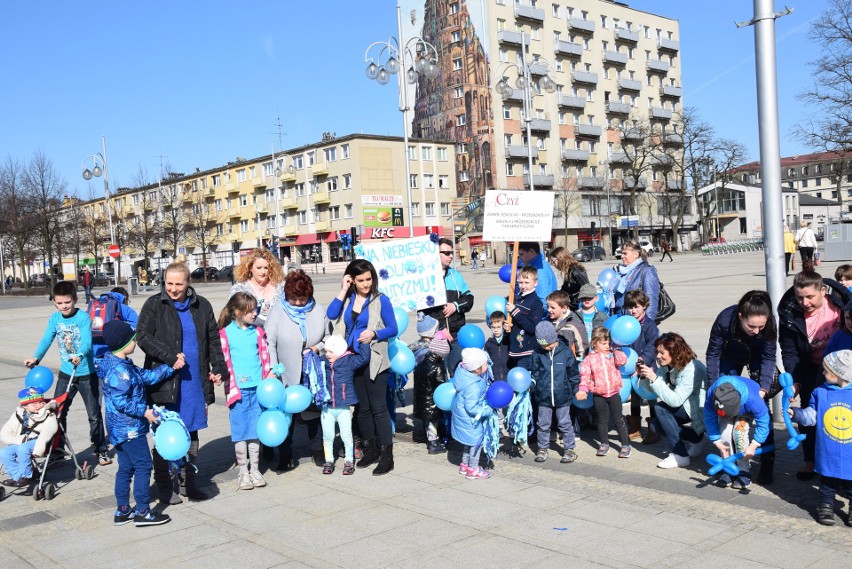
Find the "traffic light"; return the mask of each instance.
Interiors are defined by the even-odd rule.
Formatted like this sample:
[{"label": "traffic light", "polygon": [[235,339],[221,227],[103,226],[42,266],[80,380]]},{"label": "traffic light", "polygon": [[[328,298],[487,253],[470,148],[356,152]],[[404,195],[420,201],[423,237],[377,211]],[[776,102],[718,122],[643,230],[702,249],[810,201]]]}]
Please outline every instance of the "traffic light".
[{"label": "traffic light", "polygon": [[351,243],[352,247],[356,246],[359,242],[359,237],[357,231],[357,227],[351,227],[350,230],[351,239]]}]

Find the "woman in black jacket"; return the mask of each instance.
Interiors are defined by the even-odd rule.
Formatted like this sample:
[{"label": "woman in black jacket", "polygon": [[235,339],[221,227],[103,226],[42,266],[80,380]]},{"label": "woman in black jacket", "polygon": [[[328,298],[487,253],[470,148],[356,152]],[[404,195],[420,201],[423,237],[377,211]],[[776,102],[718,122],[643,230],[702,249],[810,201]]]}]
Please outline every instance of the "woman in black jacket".
[{"label": "woman in black jacket", "polygon": [[579,292],[581,287],[590,282],[586,271],[582,264],[579,263],[568,250],[563,247],[558,247],[551,252],[551,258],[554,265],[561,274],[563,278],[561,289],[569,295],[570,301],[570,309],[575,312],[579,307]]},{"label": "woman in black jacket", "polygon": [[[151,369],[164,362],[173,368],[178,361],[185,363],[174,376],[149,390],[150,402],[163,405],[168,409],[178,412],[190,433],[189,466],[184,465],[179,475],[180,494],[194,500],[205,500],[211,497],[196,486],[196,465],[199,445],[198,431],[207,427],[207,407],[215,401],[214,385],[230,379],[221,346],[215,315],[209,302],[196,294],[189,285],[190,275],[185,263],[173,263],[166,267],[163,292],[148,299],[140,312],[137,328],[137,343],[146,354],[145,369]],[[177,504],[183,502],[175,493],[167,462],[153,449],[154,477],[158,487],[159,501],[165,504]]]}]

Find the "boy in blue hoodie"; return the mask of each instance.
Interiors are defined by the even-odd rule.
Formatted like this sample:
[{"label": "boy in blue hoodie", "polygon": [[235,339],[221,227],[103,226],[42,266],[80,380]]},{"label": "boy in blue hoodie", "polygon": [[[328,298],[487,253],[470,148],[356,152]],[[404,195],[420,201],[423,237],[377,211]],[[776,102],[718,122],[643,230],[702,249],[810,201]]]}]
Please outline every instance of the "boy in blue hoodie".
[{"label": "boy in blue hoodie", "polygon": [[[835,519],[833,508],[837,491],[845,489],[846,493],[852,492],[852,384],[852,350],[840,350],[825,356],[822,363],[824,376],[826,381],[812,392],[808,408],[788,409],[793,420],[804,426],[816,426],[815,470],[821,475],[821,483],[819,488],[820,502],[817,512],[817,521],[823,525],[834,525]],[[846,521],[846,526],[852,526],[852,502],[850,502],[850,511]]]},{"label": "boy in blue hoodie", "polygon": [[[767,440],[771,427],[769,411],[761,396],[759,383],[749,379],[735,376],[722,376],[712,384],[707,394],[704,406],[704,420],[706,432],[710,441],[718,448],[723,459],[734,453],[743,452],[744,457],[736,462],[741,472],[732,481],[729,475],[723,473],[719,478],[719,484],[723,486],[730,484],[735,489],[744,489],[750,485],[749,460],[754,456],[755,450]],[[749,415],[755,421],[754,435],[749,443],[750,425]]]},{"label": "boy in blue hoodie", "polygon": [[[132,521],[137,527],[165,524],[171,520],[169,516],[150,509],[149,487],[153,465],[147,439],[150,423],[158,423],[157,415],[147,405],[147,386],[155,385],[168,378],[177,369],[183,366],[183,357],[173,367],[163,364],[149,371],[135,366],[129,358],[136,348],[136,335],[132,328],[124,321],[115,320],[105,323],[103,330],[104,340],[110,351],[104,356],[98,371],[102,381],[106,414],[106,421],[110,439],[115,448],[118,464],[115,480],[115,492],[117,507],[114,517],[114,525],[124,525]],[[131,479],[133,483],[133,493],[136,504],[134,509],[129,506]]]}]

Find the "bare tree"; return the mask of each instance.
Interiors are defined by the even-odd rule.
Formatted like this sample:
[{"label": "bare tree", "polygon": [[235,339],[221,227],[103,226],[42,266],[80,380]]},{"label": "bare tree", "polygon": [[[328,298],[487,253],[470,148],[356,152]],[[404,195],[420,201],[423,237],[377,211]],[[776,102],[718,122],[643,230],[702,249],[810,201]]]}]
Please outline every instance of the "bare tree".
[{"label": "bare tree", "polygon": [[621,190],[625,195],[625,206],[629,215],[637,215],[637,194],[647,190],[647,181],[646,177],[651,171],[655,163],[654,155],[656,145],[653,140],[651,127],[648,118],[635,113],[618,128],[620,132],[620,150],[611,154],[610,161],[613,167],[620,167],[622,174]]},{"label": "bare tree", "polygon": [[54,167],[52,161],[39,149],[34,154],[24,173],[23,179],[26,192],[32,200],[40,239],[45,261],[48,262],[51,286],[55,283],[55,275],[53,270],[55,254],[57,250],[56,245],[60,222],[59,212],[67,185],[65,181],[60,178]]},{"label": "bare tree", "polygon": [[108,219],[105,209],[105,203],[100,197],[96,195],[90,184],[88,191],[87,202],[77,206],[80,211],[79,217],[82,222],[82,241],[84,248],[90,252],[95,261],[95,277],[100,267],[99,258],[105,242],[109,240]]},{"label": "bare tree", "polygon": [[149,261],[162,233],[160,224],[157,217],[158,201],[155,197],[157,192],[149,188],[150,181],[144,168],[141,165],[132,179],[133,187],[137,189],[135,201],[132,205],[132,213],[127,222],[128,242],[142,251],[146,270],[150,270]]},{"label": "bare tree", "polygon": [[570,184],[569,180],[558,176],[554,188],[554,218],[562,220],[564,232],[564,239],[565,245],[567,248],[569,233],[569,221],[572,217],[580,219],[582,223],[581,210],[582,196],[577,188]]},{"label": "bare tree", "polygon": [[2,222],[2,231],[11,241],[11,249],[16,254],[9,259],[14,277],[14,261],[16,257],[21,267],[21,273],[20,277],[25,288],[29,288],[26,253],[30,246],[35,220],[33,201],[26,191],[24,181],[24,168],[21,163],[8,156],[0,167],[0,222]]},{"label": "bare tree", "polygon": [[[190,205],[188,212],[186,225],[188,240],[190,244],[201,249],[203,267],[208,267],[207,257],[209,248],[219,242],[221,238],[215,229],[220,218],[211,203],[213,196],[212,192],[207,192],[187,183],[184,187],[185,196]],[[205,269],[204,276],[205,283],[207,280],[207,273]]]},{"label": "bare tree", "polygon": [[187,216],[186,211],[182,204],[184,192],[182,184],[178,183],[177,179],[181,178],[182,174],[169,172],[166,179],[162,181],[159,188],[164,247],[170,247],[176,257],[180,244],[184,242],[187,231]]},{"label": "bare tree", "polygon": [[67,253],[73,255],[75,259],[74,277],[77,278],[77,273],[79,269],[81,256],[84,250],[85,232],[80,201],[77,197],[71,196],[65,194],[63,202],[63,206],[60,225],[63,238],[59,242],[59,254]]}]

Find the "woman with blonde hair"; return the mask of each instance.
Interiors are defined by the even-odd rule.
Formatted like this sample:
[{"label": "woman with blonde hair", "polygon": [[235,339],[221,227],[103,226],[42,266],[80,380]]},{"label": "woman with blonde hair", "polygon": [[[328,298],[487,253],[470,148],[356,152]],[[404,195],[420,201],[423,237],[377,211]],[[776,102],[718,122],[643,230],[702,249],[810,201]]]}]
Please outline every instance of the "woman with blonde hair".
[{"label": "woman with blonde hair", "polygon": [[279,302],[283,291],[284,273],[282,267],[271,253],[267,249],[257,248],[243,258],[239,266],[235,268],[234,276],[236,281],[229,293],[229,298],[238,292],[244,292],[250,294],[258,301],[258,314],[255,322],[255,326],[264,327],[271,308]]},{"label": "woman with blonde hair", "polygon": [[620,277],[614,288],[615,314],[621,313],[624,303],[624,295],[628,292],[634,290],[641,290],[648,296],[650,303],[647,309],[647,316],[652,320],[656,320],[658,308],[660,283],[656,268],[649,264],[647,254],[635,239],[631,239],[622,244],[621,251],[622,263],[614,268]]},{"label": "woman with blonde hair", "polygon": [[551,261],[555,267],[561,274],[563,278],[561,289],[569,295],[570,301],[570,308],[573,312],[579,308],[579,292],[581,287],[590,282],[586,271],[583,265],[579,263],[569,251],[563,247],[558,247],[551,252]]}]

